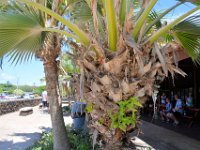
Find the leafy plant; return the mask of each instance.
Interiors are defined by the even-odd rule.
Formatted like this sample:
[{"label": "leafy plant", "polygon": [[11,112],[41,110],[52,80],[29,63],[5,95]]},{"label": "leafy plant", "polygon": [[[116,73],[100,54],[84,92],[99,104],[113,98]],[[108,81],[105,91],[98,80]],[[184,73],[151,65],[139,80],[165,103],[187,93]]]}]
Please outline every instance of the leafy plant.
[{"label": "leafy plant", "polygon": [[121,101],[117,104],[119,104],[119,111],[113,115],[111,116],[112,124],[111,122],[111,127],[115,128],[119,128],[123,131],[125,132],[126,131],[128,126],[132,125],[133,129],[136,126],[137,120],[138,107],[142,107],[142,106],[138,100],[138,99],[133,97],[125,101]]},{"label": "leafy plant", "polygon": [[[71,150],[91,150],[92,148],[92,140],[89,134],[89,133],[86,132],[81,130],[79,131],[75,131],[70,127],[72,126],[67,126],[67,134],[71,148]],[[43,134],[40,140],[37,142],[31,147],[26,150],[53,150],[53,137],[52,132],[49,133],[43,133]],[[97,150],[97,146],[96,145],[95,150]]]},{"label": "leafy plant", "polygon": [[89,102],[86,107],[86,109],[85,107],[86,112],[90,113],[93,109],[93,105],[92,102]]},{"label": "leafy plant", "polygon": [[48,133],[43,133],[41,139],[37,142],[31,147],[26,150],[53,150],[53,137],[52,132]]},{"label": "leafy plant", "polygon": [[[16,88],[16,86],[11,84],[0,84],[0,89],[2,89],[2,92],[8,92],[10,94],[14,93],[13,92]],[[8,83],[9,83],[9,82],[8,81]]]},{"label": "leafy plant", "polygon": [[73,150],[91,150],[92,148],[92,140],[90,139],[90,135],[88,133],[84,133],[86,132],[79,130],[81,131],[77,131],[79,132],[69,129],[68,132],[68,137],[70,145],[72,149]]}]

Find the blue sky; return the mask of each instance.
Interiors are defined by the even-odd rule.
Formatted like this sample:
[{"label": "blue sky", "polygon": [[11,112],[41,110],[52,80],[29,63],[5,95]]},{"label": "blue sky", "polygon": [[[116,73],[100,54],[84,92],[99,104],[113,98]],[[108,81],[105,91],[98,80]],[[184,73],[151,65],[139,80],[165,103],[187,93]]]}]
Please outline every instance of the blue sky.
[{"label": "blue sky", "polygon": [[[169,13],[165,18],[167,20],[172,20],[178,16],[179,16],[188,11],[192,9],[193,8],[195,7],[189,3],[186,3],[178,7],[174,10]],[[161,0],[157,2],[155,6],[156,11],[157,10],[162,10],[160,11],[167,9],[165,8],[169,8],[173,6],[177,3],[178,0]]]},{"label": "blue sky", "polygon": [[[45,84],[40,82],[40,79],[44,77],[44,72],[42,62],[41,62],[38,60],[32,60],[31,62],[22,64],[18,64],[17,66],[12,65],[5,60],[3,66],[3,70],[0,70],[0,83],[5,83],[8,81],[9,81],[14,84],[17,84],[17,82],[21,85],[27,84],[25,85],[31,85],[35,84],[36,85],[40,85]],[[170,13],[171,14],[166,17],[166,20],[170,20],[176,17],[177,16],[179,16],[185,12],[193,8],[193,6],[187,3],[178,8],[174,11]],[[164,10],[164,9],[174,5],[175,4],[175,0],[161,0],[156,4],[155,9],[160,10]]]},{"label": "blue sky", "polygon": [[45,83],[40,82],[40,79],[44,77],[43,65],[41,61],[32,59],[34,60],[31,61],[26,63],[18,64],[16,66],[13,64],[11,65],[8,61],[7,63],[7,59],[4,60],[2,71],[1,69],[0,72],[0,83],[5,83],[8,81],[9,81],[13,84],[17,84],[17,81],[19,85],[42,85]]}]

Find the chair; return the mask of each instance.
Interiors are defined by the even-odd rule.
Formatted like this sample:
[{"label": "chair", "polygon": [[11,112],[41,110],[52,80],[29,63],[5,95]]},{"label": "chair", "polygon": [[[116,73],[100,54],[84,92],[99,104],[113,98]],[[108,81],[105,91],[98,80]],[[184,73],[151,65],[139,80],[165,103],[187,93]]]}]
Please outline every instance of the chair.
[{"label": "chair", "polygon": [[188,128],[190,128],[192,126],[194,122],[197,118],[199,114],[200,110],[199,108],[187,107],[185,107],[184,110],[190,114],[186,115],[188,114],[184,115],[185,120],[186,119],[190,121],[189,122]]}]

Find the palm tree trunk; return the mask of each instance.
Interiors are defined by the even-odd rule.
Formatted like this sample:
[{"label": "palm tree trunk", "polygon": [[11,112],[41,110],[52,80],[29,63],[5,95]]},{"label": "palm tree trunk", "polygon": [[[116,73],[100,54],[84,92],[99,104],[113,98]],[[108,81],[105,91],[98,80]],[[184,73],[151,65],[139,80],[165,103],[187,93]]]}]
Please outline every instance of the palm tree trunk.
[{"label": "palm tree trunk", "polygon": [[47,89],[48,95],[48,99],[50,106],[50,110],[52,125],[53,132],[54,138],[54,150],[69,150],[70,148],[69,144],[67,140],[67,135],[63,117],[62,109],[62,105],[61,98],[59,93],[58,80],[58,72],[57,61],[54,60],[50,61],[50,60],[44,62],[44,67],[46,82]]}]

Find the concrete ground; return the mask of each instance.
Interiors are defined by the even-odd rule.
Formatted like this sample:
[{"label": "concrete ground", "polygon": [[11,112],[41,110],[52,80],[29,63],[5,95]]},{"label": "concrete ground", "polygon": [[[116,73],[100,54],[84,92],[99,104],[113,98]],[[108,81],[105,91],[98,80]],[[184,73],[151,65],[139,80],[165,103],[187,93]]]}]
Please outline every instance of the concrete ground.
[{"label": "concrete ground", "polygon": [[[50,115],[45,111],[39,110],[38,106],[33,108],[33,114],[26,116],[19,116],[19,112],[16,112],[0,116],[0,150],[24,150],[34,144],[38,140],[40,139],[42,132],[51,130],[51,126]],[[200,141],[193,139],[175,132],[153,124],[145,121],[141,121],[143,122],[142,129],[143,134],[140,135],[136,140],[132,140],[137,146],[138,150],[156,149],[157,150],[200,150]],[[71,117],[64,117],[66,125],[73,123]]]},{"label": "concrete ground", "polygon": [[[33,114],[31,114],[27,116],[19,116],[19,112],[10,113],[2,116],[0,116],[0,150],[24,150],[32,145],[38,140],[40,139],[41,135],[42,132],[51,130],[51,123],[50,116],[47,112],[46,110],[42,110],[37,107],[39,106],[37,106],[33,108]],[[66,125],[67,124],[71,124],[72,120],[70,116],[68,117],[64,117]]]},{"label": "concrete ground", "polygon": [[145,121],[142,121],[142,130],[143,134],[142,134],[138,137],[147,143],[147,144],[151,145],[154,149],[159,150],[200,150],[200,141],[194,139],[178,133],[173,131],[156,125]]}]

